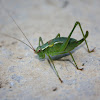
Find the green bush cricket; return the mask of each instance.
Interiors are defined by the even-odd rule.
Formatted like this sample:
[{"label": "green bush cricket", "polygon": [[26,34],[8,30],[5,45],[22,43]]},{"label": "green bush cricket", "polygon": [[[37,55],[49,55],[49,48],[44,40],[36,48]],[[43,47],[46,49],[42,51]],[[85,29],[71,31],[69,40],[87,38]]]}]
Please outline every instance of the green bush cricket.
[{"label": "green bush cricket", "polygon": [[[54,66],[53,59],[52,60],[51,56],[54,56],[62,54],[69,53],[71,56],[77,69],[79,70],[83,70],[83,68],[79,69],[81,68],[78,68],[78,67],[73,56],[71,52],[74,48],[78,46],[79,46],[84,40],[87,47],[89,53],[94,52],[94,49],[90,51],[87,43],[86,39],[88,36],[89,32],[87,30],[85,35],[84,33],[81,26],[80,22],[77,21],[74,26],[68,37],[60,37],[60,36],[59,32],[56,37],[45,43],[43,41],[41,37],[39,37],[39,46],[35,49],[31,44],[27,38],[24,33],[13,18],[14,17],[10,16],[9,12],[8,14],[17,26],[22,33],[29,43],[31,45],[29,45],[22,41],[14,37],[7,35],[6,36],[13,38],[25,44],[29,47],[38,55],[40,59],[44,59],[46,54],[47,57],[48,55],[48,58],[52,65],[55,71],[55,72],[61,83],[63,82],[59,75],[57,70],[56,69],[55,64]],[[77,40],[73,38],[71,38],[71,36],[73,32],[77,25],[79,25],[79,27],[83,36],[83,38],[79,40]]]}]

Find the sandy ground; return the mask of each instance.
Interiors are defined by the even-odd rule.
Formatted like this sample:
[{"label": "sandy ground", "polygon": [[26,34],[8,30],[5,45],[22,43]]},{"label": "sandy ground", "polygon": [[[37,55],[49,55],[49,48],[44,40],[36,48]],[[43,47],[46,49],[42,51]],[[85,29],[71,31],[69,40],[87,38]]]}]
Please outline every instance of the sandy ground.
[{"label": "sandy ground", "polygon": [[[100,100],[100,0],[26,0],[0,0],[0,100]],[[7,14],[8,11],[11,14],[32,44],[35,49],[38,45],[40,35],[45,42],[55,37],[57,33],[61,33],[61,36],[67,37],[71,31],[76,21],[80,21],[84,32],[89,31],[89,35],[87,39],[90,50],[96,47],[95,52],[91,53],[88,53],[85,43],[84,43],[76,49],[74,50],[73,55],[77,63],[80,68],[84,67],[84,71],[79,71],[74,67],[72,58],[69,55],[63,58],[64,61],[53,61],[63,82],[64,83],[60,83],[60,82],[52,69],[49,64],[47,60],[41,61],[35,53],[29,48],[25,45],[18,41],[1,34],[8,34],[22,40],[27,43],[26,39],[24,37],[12,20]],[[81,39],[82,35],[78,26],[74,32],[75,33],[71,36],[77,39]],[[6,11],[3,8],[5,5]]]}]

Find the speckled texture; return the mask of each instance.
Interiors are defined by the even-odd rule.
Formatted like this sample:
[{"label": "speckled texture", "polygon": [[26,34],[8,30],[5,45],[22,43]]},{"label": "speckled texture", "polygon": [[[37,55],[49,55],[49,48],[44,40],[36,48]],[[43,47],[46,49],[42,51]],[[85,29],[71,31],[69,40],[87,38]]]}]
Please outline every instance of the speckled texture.
[{"label": "speckled texture", "polygon": [[[89,31],[89,36],[87,39],[90,49],[96,47],[95,52],[91,53],[91,54],[87,52],[86,47],[84,43],[76,49],[74,50],[73,55],[79,67],[84,67],[84,71],[79,71],[73,66],[73,62],[70,56],[67,56],[62,59],[65,61],[53,61],[58,71],[60,76],[64,82],[61,84],[54,72],[50,66],[47,60],[42,61],[38,59],[38,55],[34,54],[32,50],[25,45],[15,40],[8,37],[1,35],[5,33],[15,37],[26,42],[27,42],[23,36],[14,23],[4,10],[0,4],[0,100],[100,100],[100,0],[43,0],[11,0],[5,1],[7,0],[2,0],[5,7],[14,18],[18,24],[24,32],[35,48],[38,46],[38,40],[40,35],[45,42],[55,37],[57,33],[61,33],[61,36],[68,36],[76,21],[80,21],[82,25],[84,32],[87,30]],[[78,39],[82,38],[82,36],[79,27],[77,27],[74,32],[73,37]],[[84,66],[81,65],[84,64]]]}]

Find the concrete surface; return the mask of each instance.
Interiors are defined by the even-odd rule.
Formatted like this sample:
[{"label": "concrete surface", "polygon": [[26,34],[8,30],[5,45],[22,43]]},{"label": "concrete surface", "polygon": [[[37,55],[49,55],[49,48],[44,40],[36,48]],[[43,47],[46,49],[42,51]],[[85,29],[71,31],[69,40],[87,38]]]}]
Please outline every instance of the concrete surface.
[{"label": "concrete surface", "polygon": [[[26,0],[2,0],[2,4],[0,0],[0,100],[100,100],[100,0]],[[38,59],[38,55],[34,54],[32,50],[25,45],[19,42],[18,41],[2,35],[3,33],[8,34],[26,42],[27,42],[19,30],[11,19],[4,10],[1,5],[4,5],[7,10],[13,17],[24,32],[35,48],[38,46],[38,40],[40,36],[42,37],[45,42],[55,37],[57,33],[61,33],[61,36],[68,36],[76,21],[80,21],[82,25],[84,32],[87,30],[89,31],[89,36],[87,39],[90,50],[96,47],[95,52],[91,53],[88,53],[84,42],[81,46],[80,46],[74,51],[73,55],[79,67],[84,67],[84,71],[79,71],[73,66],[73,62],[70,56],[67,56],[62,59],[66,61],[54,61],[54,63],[58,71],[61,78],[64,82],[61,84],[54,72],[50,66],[47,60],[42,61]],[[74,32],[75,33],[71,36],[78,39],[82,38],[82,35],[78,26]],[[68,59],[71,61],[67,61]],[[84,64],[84,66],[81,65]]]}]

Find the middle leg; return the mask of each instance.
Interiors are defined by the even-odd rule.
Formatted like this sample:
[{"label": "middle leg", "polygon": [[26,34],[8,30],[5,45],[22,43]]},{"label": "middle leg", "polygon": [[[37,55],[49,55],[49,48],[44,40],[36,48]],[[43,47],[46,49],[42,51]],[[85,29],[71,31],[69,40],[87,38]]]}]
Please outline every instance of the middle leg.
[{"label": "middle leg", "polygon": [[79,69],[81,68],[78,68],[78,67],[73,56],[71,52],[68,53],[71,55],[71,56],[74,62],[77,69],[79,70],[83,70],[83,68]]}]

